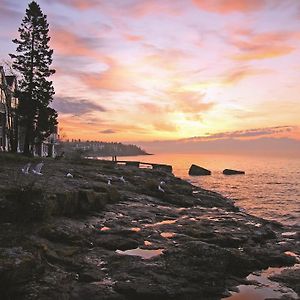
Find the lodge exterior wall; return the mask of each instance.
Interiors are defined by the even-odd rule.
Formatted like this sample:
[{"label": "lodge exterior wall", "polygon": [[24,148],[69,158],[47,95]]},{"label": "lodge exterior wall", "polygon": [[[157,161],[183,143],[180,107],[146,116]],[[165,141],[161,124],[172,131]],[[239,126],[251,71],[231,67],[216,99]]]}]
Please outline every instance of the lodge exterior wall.
[{"label": "lodge exterior wall", "polygon": [[[5,75],[4,67],[0,66],[0,152],[2,151],[23,152],[24,148],[25,128],[21,126],[17,111],[18,105],[19,104],[18,99],[16,96],[18,87],[17,86],[17,81],[15,76],[10,76]],[[33,156],[46,156],[55,157],[56,155],[55,147],[58,143],[58,136],[57,132],[52,134],[42,143],[34,146]]]}]

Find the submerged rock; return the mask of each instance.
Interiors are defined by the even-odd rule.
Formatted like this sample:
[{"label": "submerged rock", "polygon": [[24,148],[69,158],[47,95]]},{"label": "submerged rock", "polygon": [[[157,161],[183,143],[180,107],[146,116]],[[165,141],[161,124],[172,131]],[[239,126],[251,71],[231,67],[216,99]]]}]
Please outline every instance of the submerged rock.
[{"label": "submerged rock", "polygon": [[230,169],[224,169],[223,172],[224,175],[232,175],[245,174],[245,171],[236,170]]},{"label": "submerged rock", "polygon": [[200,176],[211,175],[211,171],[197,165],[193,164],[192,164],[189,170],[189,175],[194,176]]}]

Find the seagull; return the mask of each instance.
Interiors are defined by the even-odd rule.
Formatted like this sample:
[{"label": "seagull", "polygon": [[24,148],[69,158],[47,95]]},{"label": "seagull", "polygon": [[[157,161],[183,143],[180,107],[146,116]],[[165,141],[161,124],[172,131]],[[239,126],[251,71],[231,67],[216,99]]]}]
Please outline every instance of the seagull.
[{"label": "seagull", "polygon": [[111,185],[111,180],[108,180],[107,184],[110,185]]},{"label": "seagull", "polygon": [[163,189],[162,188],[159,184],[158,189],[159,191],[164,193],[166,191]]},{"label": "seagull", "polygon": [[121,180],[123,183],[127,183],[126,182],[123,176],[121,176],[120,178],[120,182]]},{"label": "seagull", "polygon": [[71,178],[73,178],[73,175],[71,173],[67,173],[66,176],[66,177]]},{"label": "seagull", "polygon": [[21,169],[22,173],[27,174],[25,175],[29,174],[29,170],[31,166],[31,163],[28,163]]},{"label": "seagull", "polygon": [[43,175],[41,172],[41,170],[44,164],[43,162],[40,163],[35,166],[36,167],[32,169],[32,172],[37,175]]}]

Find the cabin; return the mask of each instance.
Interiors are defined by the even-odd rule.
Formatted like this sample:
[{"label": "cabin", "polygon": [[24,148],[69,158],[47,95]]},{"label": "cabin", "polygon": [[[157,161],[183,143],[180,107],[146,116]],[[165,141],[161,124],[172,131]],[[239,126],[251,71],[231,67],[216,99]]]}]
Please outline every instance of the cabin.
[{"label": "cabin", "polygon": [[11,75],[5,75],[5,72],[2,66],[0,66],[0,151],[12,151],[16,152],[20,151],[19,144],[21,137],[19,133],[19,125],[17,112],[18,102],[18,98],[16,97],[17,87],[17,80],[15,76]]},{"label": "cabin", "polygon": [[38,144],[34,146],[34,156],[47,157],[53,157],[53,158],[57,156],[56,146],[59,144],[59,137],[58,133],[57,128],[56,128],[55,132],[50,134],[50,136],[44,140],[41,144]]},{"label": "cabin", "polygon": [[[19,104],[17,96],[17,90],[18,88],[16,76],[12,75],[6,75],[4,68],[0,65],[0,151],[4,151],[23,152],[24,148],[25,131],[24,127],[20,125],[20,121],[18,116],[17,109]],[[36,156],[46,156],[55,157],[56,155],[55,147],[58,143],[58,134],[56,129],[56,132],[51,134],[43,143],[39,145],[35,145],[33,153]]]}]

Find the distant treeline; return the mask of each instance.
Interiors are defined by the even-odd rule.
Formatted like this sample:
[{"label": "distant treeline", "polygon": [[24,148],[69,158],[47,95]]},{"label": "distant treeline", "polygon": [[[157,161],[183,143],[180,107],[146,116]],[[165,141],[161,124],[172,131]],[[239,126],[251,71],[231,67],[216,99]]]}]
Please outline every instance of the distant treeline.
[{"label": "distant treeline", "polygon": [[67,140],[62,142],[62,147],[65,152],[79,151],[83,151],[86,156],[126,156],[143,155],[147,155],[148,153],[139,147],[135,145],[131,144],[125,144],[113,142],[85,141],[77,140],[71,139],[73,140]]}]

